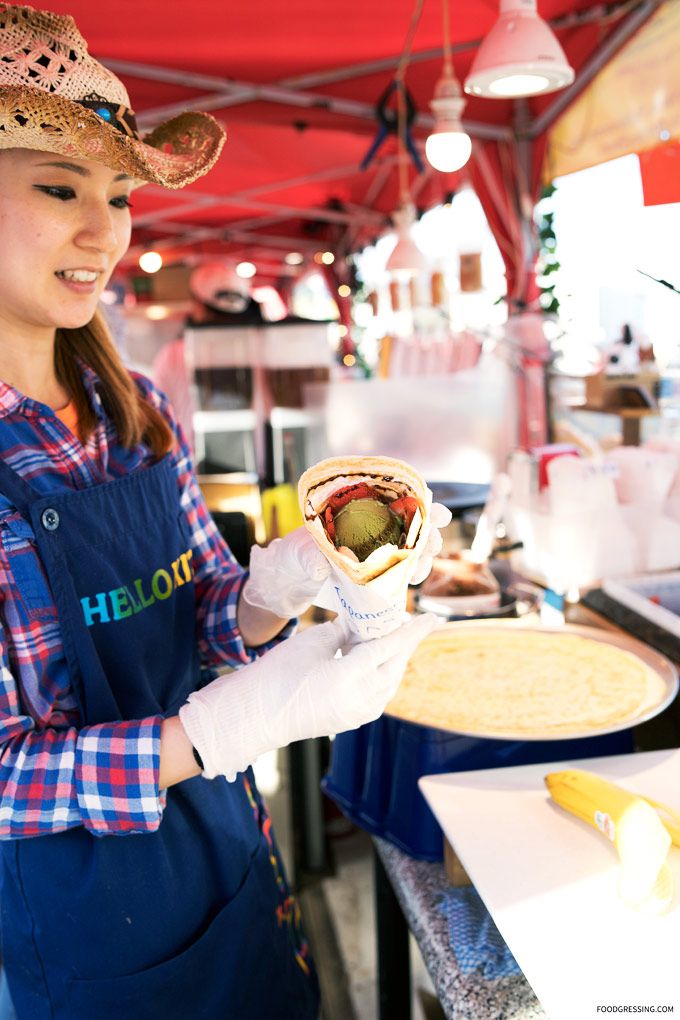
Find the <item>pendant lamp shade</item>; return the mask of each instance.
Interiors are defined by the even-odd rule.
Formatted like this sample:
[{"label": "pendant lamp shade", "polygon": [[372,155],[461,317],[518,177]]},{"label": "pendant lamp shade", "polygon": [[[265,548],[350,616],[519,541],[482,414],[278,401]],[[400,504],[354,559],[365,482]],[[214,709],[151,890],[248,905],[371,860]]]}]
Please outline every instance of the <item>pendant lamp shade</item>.
[{"label": "pendant lamp shade", "polygon": [[386,270],[395,277],[410,277],[415,276],[428,269],[427,260],[412,238],[410,232],[416,217],[415,207],[410,203],[406,203],[394,212],[393,216],[398,240],[386,263]]},{"label": "pendant lamp shade", "polygon": [[549,26],[537,13],[536,0],[500,0],[499,18],[481,45],[464,86],[465,93],[492,98],[520,97],[552,92],[568,85],[574,80],[575,75],[560,44]]}]

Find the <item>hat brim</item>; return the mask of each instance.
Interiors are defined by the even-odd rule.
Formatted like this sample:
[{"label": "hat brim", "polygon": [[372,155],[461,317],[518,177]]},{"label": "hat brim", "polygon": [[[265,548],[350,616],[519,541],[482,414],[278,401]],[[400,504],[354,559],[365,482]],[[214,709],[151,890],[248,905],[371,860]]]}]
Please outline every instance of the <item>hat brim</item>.
[{"label": "hat brim", "polygon": [[141,140],[126,135],[100,118],[96,113],[76,102],[38,88],[9,86],[0,89],[0,149],[20,148],[57,153],[76,158],[90,159],[141,181],[176,189],[184,187],[209,171],[219,156],[227,134],[211,115],[198,112],[185,112],[159,125]]}]

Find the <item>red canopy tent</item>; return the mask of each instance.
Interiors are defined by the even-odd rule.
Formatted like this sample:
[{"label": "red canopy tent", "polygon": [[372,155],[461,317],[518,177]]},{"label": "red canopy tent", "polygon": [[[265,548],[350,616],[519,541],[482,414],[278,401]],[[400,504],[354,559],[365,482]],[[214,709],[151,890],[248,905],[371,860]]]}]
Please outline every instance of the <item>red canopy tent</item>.
[{"label": "red canopy tent", "polygon": [[[404,80],[417,110],[412,126],[414,142],[421,150],[433,120],[428,106],[442,69],[443,37],[441,0],[373,0],[369,3],[260,0],[247,4],[201,0],[191,5],[160,0],[119,0],[114,8],[84,0],[53,0],[52,10],[73,14],[94,55],[121,76],[127,85],[142,130],[185,108],[209,110],[226,126],[228,139],[220,161],[209,175],[179,193],[147,185],[134,195],[132,262],[149,246],[162,251],[167,263],[189,255],[247,257],[258,265],[258,281],[271,283],[289,271],[282,258],[293,249],[309,256],[323,247],[342,255],[356,250],[384,233],[400,200],[397,138],[388,137],[365,170],[359,168],[377,133],[376,104],[394,78],[416,10],[420,9]],[[421,211],[439,202],[467,177],[479,195],[506,264],[509,297],[518,303],[532,300],[531,212],[539,191],[546,130],[619,48],[663,5],[663,0],[539,0],[538,11],[552,26],[578,76],[573,85],[561,92],[525,101],[468,98],[462,119],[473,140],[473,156],[460,174],[444,174],[427,167],[422,174],[409,162],[409,187],[412,200]],[[499,13],[495,0],[450,0],[451,44],[456,76],[463,82],[479,45]]]}]

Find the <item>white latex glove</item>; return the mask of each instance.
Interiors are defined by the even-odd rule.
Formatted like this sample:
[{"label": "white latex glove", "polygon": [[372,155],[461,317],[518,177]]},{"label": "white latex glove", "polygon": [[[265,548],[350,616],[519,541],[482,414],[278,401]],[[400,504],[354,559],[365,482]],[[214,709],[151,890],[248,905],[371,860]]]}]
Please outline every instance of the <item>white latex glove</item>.
[{"label": "white latex glove", "polygon": [[300,615],[309,608],[330,571],[330,565],[305,527],[300,527],[280,539],[275,539],[266,547],[252,546],[249,565],[250,575],[244,587],[243,597],[250,605],[267,610],[282,618],[290,618]]},{"label": "white latex glove", "polygon": [[[348,646],[349,632],[338,620],[312,627],[284,641],[251,664],[216,679],[202,689],[193,693],[179,711],[181,723],[203,762],[206,779],[223,773],[230,782],[263,753],[298,740],[341,733],[377,718],[396,691],[413,650],[437,624],[434,615],[426,614],[412,619],[386,636]],[[337,650],[345,648],[345,654],[336,659]]]},{"label": "white latex glove", "polygon": [[452,520],[452,515],[450,510],[440,503],[433,503],[430,512],[430,528],[425,545],[417,560],[413,573],[408,583],[414,585],[421,583],[430,573],[434,557],[441,551],[442,543],[441,529],[447,526]]}]

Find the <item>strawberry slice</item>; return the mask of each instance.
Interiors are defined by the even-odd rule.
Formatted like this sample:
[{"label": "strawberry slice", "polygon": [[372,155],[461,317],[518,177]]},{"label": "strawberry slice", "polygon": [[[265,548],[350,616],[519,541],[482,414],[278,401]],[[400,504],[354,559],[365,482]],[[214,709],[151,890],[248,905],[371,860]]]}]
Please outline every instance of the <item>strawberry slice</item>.
[{"label": "strawberry slice", "polygon": [[355,484],[339,489],[329,497],[327,509],[331,509],[334,516],[340,509],[352,500],[365,499],[377,499],[383,501],[379,493],[366,483],[355,483]]},{"label": "strawberry slice", "polygon": [[418,503],[416,499],[412,497],[400,497],[389,504],[390,509],[397,515],[403,519],[404,534],[408,534],[409,529],[418,507]]},{"label": "strawberry slice", "polygon": [[333,511],[329,505],[324,512],[324,521],[327,533],[330,541],[335,545],[335,529],[333,517]]}]

